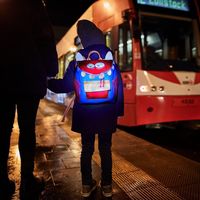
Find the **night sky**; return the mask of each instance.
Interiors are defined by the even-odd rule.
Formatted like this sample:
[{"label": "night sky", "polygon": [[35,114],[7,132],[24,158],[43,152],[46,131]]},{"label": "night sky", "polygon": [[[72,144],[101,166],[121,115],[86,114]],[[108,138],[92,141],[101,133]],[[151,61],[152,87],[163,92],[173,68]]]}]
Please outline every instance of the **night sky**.
[{"label": "night sky", "polygon": [[43,0],[45,1],[48,13],[53,25],[56,26],[60,26],[69,27],[75,23],[76,21],[91,4],[97,0],[55,0]]}]

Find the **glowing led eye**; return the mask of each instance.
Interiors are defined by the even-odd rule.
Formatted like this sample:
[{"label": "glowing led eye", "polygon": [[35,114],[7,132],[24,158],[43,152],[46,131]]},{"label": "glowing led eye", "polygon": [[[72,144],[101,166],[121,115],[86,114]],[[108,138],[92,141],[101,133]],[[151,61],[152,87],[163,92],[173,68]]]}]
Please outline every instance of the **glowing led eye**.
[{"label": "glowing led eye", "polygon": [[87,68],[90,68],[91,69],[95,67],[95,65],[91,63],[89,63],[88,65],[87,63]]},{"label": "glowing led eye", "polygon": [[99,69],[103,68],[105,65],[104,63],[100,62],[99,62],[95,64],[95,67]]}]

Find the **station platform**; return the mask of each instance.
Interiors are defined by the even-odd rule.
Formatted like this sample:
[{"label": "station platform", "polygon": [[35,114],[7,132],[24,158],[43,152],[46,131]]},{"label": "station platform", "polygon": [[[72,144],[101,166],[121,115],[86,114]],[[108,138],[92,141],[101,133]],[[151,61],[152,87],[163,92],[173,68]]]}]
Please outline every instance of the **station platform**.
[{"label": "station platform", "polygon": [[[39,107],[36,126],[37,138],[37,148],[35,164],[35,175],[44,176],[46,183],[45,189],[38,199],[43,200],[67,200],[90,199],[98,200],[102,199],[125,200],[133,199],[134,200],[200,200],[200,163],[193,161],[181,156],[129,134],[119,129],[113,136],[113,195],[110,199],[102,196],[99,186],[92,194],[90,198],[84,198],[80,196],[81,186],[80,161],[81,144],[80,146],[80,134],[71,131],[70,127],[71,121],[70,113],[66,121],[62,122],[62,115],[64,110],[64,106],[56,104],[47,100],[42,100]],[[15,179],[16,183],[16,191],[12,199],[19,200],[19,192],[20,178],[19,173],[20,165],[20,161],[17,144],[18,132],[17,124],[15,122],[11,144],[10,161],[10,178]],[[100,162],[97,147],[97,141],[92,163],[94,178],[99,182],[101,173]]]}]

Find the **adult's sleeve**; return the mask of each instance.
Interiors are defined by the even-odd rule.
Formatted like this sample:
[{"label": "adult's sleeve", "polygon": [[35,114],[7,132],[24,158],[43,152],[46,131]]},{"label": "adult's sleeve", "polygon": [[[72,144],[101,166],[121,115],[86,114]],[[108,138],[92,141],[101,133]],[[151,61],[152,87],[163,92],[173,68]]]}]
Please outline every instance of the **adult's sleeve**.
[{"label": "adult's sleeve", "polygon": [[49,79],[48,82],[48,89],[49,89],[55,93],[66,93],[73,92],[74,90],[74,71],[75,63],[73,60],[69,65],[64,75],[63,79]]}]

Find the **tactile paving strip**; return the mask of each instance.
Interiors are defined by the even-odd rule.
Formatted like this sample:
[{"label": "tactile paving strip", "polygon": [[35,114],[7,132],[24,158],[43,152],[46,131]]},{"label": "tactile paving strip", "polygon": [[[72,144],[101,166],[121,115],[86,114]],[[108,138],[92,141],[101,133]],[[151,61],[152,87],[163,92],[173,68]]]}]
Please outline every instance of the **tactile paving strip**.
[{"label": "tactile paving strip", "polygon": [[[140,169],[136,167],[131,163],[127,161],[120,157],[118,159],[118,155],[113,153],[113,179],[116,184],[131,198],[129,199],[138,200],[142,200],[146,199],[151,200],[183,200],[183,198],[182,198],[175,193],[171,191],[163,185],[158,181],[154,179]],[[93,157],[93,159],[100,167],[100,160],[99,155],[95,153]]]}]

